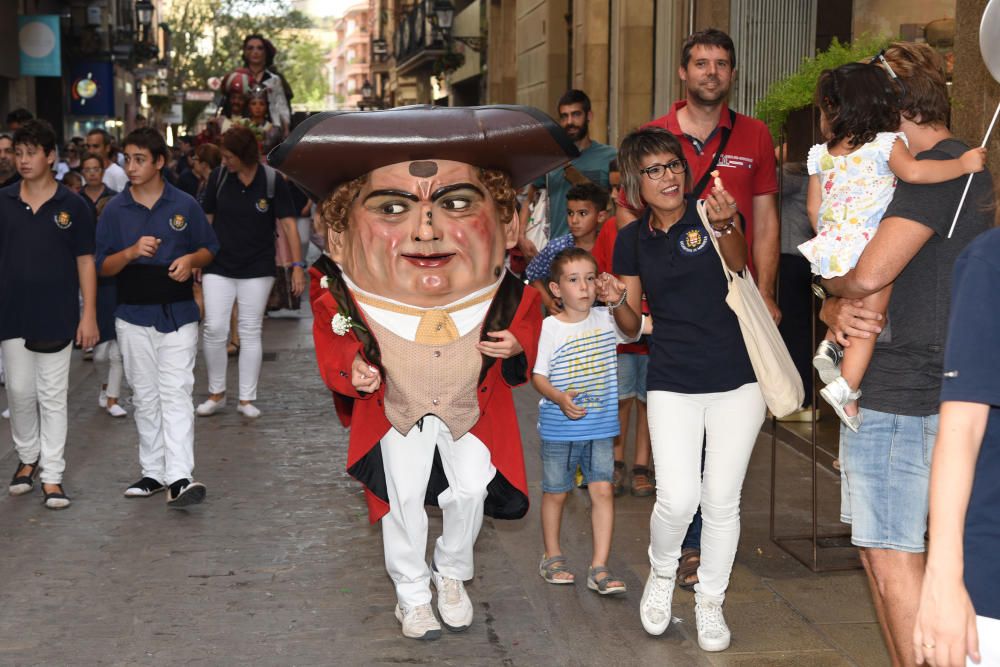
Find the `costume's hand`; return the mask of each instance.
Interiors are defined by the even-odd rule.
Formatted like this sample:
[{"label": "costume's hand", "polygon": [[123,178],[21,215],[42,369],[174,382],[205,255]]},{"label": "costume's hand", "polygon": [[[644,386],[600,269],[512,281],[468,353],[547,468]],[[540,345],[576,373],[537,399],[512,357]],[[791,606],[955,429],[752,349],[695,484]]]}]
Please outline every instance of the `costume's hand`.
[{"label": "costume's hand", "polygon": [[495,332],[487,332],[487,336],[499,339],[498,341],[481,341],[477,343],[477,349],[483,354],[490,357],[505,359],[515,356],[523,352],[523,348],[515,336],[508,329]]},{"label": "costume's hand", "polygon": [[178,282],[185,282],[192,276],[191,259],[191,255],[183,255],[172,262],[168,270],[168,274],[170,278]]},{"label": "costume's hand", "polygon": [[935,574],[928,570],[923,583],[918,614],[913,633],[913,645],[917,662],[939,667],[965,667],[967,655],[978,663],[980,659],[976,621],[976,614],[960,574],[956,572],[948,574]]},{"label": "costume's hand", "polygon": [[780,309],[773,296],[762,292],[761,295],[772,319],[776,325],[780,324],[782,314]]},{"label": "costume's hand", "polygon": [[306,280],[304,270],[300,267],[297,266],[292,268],[291,281],[292,285],[291,290],[294,296],[299,296],[304,292],[306,285]]},{"label": "costume's hand", "polygon": [[562,393],[558,402],[560,408],[567,418],[573,420],[577,420],[586,415],[587,411],[586,409],[575,404],[573,400],[579,393],[577,390],[569,390]]},{"label": "costume's hand", "polygon": [[358,353],[355,358],[352,364],[352,384],[355,389],[360,392],[373,393],[377,391],[380,385],[381,378],[378,369],[367,364]]},{"label": "costume's hand", "polygon": [[82,317],[79,323],[76,335],[75,341],[78,346],[84,349],[92,348],[97,344],[100,338],[99,329],[95,317]]},{"label": "costume's hand", "polygon": [[160,244],[160,239],[153,236],[144,236],[139,238],[137,242],[131,248],[132,260],[141,257],[153,257],[155,254]]},{"label": "costume's hand", "polygon": [[600,274],[595,281],[597,298],[604,303],[617,303],[625,289],[625,284],[614,276],[606,272]]},{"label": "costume's hand", "polygon": [[878,335],[882,330],[880,323],[883,317],[880,313],[864,308],[862,301],[830,297],[825,300],[820,313],[820,318],[833,332],[838,343],[845,348],[850,346],[849,337],[869,338],[873,335]]},{"label": "costume's hand", "polygon": [[528,262],[529,262],[537,255],[539,251],[535,244],[530,240],[526,237],[519,239],[518,246]]}]

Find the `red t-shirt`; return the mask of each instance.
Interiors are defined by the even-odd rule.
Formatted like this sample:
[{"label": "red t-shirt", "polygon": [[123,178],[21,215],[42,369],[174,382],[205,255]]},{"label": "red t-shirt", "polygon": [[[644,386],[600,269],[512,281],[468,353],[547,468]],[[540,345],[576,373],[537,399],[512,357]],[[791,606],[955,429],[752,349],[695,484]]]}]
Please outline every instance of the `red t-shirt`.
[{"label": "red t-shirt", "polygon": [[[599,273],[612,273],[614,249],[618,231],[615,217],[611,217],[603,223],[591,253],[597,262]],[[617,353],[648,354],[648,345],[642,338],[639,342],[622,344],[617,345]],[[643,299],[643,312],[648,313],[644,297]]]},{"label": "red t-shirt", "polygon": [[[757,119],[737,113],[735,127],[716,167],[727,191],[735,198],[738,208],[746,223],[744,232],[748,247],[752,249],[753,229],[753,200],[755,196],[776,193],[778,189],[773,141],[765,124]],[[732,127],[728,106],[722,105],[719,126],[702,148],[700,155],[695,143],[682,132],[677,115],[678,111],[688,103],[685,99],[675,103],[667,115],[647,123],[644,127],[658,127],[666,129],[676,136],[681,143],[684,157],[689,163],[691,188],[697,184],[709,167],[721,141],[722,135],[720,127]],[[710,180],[702,193],[701,199],[711,193],[714,183]],[[619,194],[618,205],[631,209],[625,201],[623,188]],[[753,271],[752,256],[748,256],[748,263]]]}]

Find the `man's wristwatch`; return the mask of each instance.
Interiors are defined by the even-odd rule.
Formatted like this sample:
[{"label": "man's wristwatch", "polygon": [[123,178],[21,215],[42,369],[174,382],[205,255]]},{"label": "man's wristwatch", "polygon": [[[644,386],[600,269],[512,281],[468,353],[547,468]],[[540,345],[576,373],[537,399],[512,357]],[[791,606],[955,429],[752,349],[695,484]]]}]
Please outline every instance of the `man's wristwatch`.
[{"label": "man's wristwatch", "polygon": [[291,265],[292,267],[296,267],[304,269],[306,268],[306,266],[305,262],[299,261],[297,262],[292,262]]},{"label": "man's wristwatch", "polygon": [[812,278],[811,288],[814,295],[821,300],[825,300],[829,295],[824,288],[822,284],[822,275],[814,275]]}]

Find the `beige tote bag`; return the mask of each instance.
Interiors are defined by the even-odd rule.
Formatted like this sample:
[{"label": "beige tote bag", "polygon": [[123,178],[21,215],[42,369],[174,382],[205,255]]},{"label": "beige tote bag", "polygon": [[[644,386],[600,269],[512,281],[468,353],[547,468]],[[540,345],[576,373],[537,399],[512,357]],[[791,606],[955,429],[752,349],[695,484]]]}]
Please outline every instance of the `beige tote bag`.
[{"label": "beige tote bag", "polygon": [[718,240],[714,234],[705,211],[705,201],[697,201],[697,211],[719,257],[728,285],[727,304],[737,316],[749,357],[766,404],[775,417],[783,417],[799,409],[804,399],[803,384],[787,349],[759,291],[746,269],[741,273],[734,273],[727,266],[719,249]]}]

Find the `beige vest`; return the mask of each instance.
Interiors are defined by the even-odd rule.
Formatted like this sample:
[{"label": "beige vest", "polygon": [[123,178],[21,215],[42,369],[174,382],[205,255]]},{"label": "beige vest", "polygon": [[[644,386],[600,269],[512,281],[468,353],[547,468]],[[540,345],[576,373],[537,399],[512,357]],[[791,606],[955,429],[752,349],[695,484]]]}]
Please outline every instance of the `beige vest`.
[{"label": "beige vest", "polygon": [[425,415],[432,414],[442,420],[456,440],[469,431],[479,418],[477,383],[482,364],[482,355],[476,348],[481,328],[475,327],[466,334],[449,343],[428,345],[410,341],[395,334],[369,317],[368,321],[378,342],[385,374],[385,408],[387,419],[404,436]]}]

